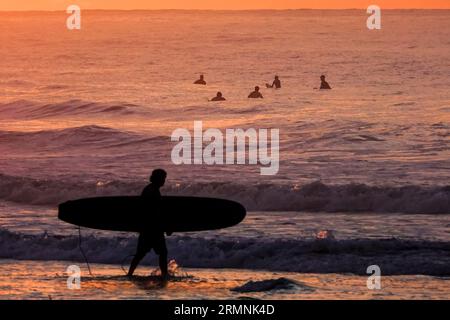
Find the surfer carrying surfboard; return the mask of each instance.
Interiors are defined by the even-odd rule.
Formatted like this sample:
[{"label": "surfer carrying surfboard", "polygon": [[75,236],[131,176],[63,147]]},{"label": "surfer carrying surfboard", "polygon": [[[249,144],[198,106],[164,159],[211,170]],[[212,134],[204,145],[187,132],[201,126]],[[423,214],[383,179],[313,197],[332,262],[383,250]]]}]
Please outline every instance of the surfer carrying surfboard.
[{"label": "surfer carrying surfboard", "polygon": [[[139,263],[145,256],[149,252],[153,249],[158,256],[159,254],[159,265],[161,272],[161,278],[167,278],[168,272],[167,255],[168,255],[164,232],[161,230],[153,230],[151,231],[145,231],[140,233],[138,240],[137,251],[132,261],[128,272],[128,276],[132,276]],[[150,184],[145,187],[141,195],[143,198],[154,206],[159,206],[161,199],[160,187],[164,186],[167,175],[166,171],[162,169],[157,169],[152,172],[150,179]],[[166,232],[169,237],[172,233],[170,232]]]}]

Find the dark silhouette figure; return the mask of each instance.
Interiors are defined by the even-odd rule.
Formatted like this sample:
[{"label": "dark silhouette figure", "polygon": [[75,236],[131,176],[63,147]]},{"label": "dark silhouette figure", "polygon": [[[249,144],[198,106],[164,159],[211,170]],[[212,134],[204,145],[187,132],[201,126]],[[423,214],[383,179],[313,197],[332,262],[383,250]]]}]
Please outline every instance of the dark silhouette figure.
[{"label": "dark silhouette figure", "polygon": [[211,101],[224,101],[226,100],[223,96],[221,92],[217,92],[217,93],[216,97],[212,98]]},{"label": "dark silhouette figure", "polygon": [[275,76],[275,78],[271,86],[270,84],[265,85],[269,88],[273,88],[280,89],[281,87],[281,82],[278,76]]},{"label": "dark silhouette figure", "polygon": [[[151,231],[147,231],[141,232],[139,236],[136,255],[134,257],[132,261],[128,272],[128,276],[132,276],[139,263],[145,256],[149,252],[153,249],[158,256],[159,254],[159,264],[161,271],[161,276],[166,279],[168,275],[167,254],[168,254],[165,240],[164,231],[160,230],[153,230]],[[157,169],[152,172],[150,179],[151,183],[145,187],[141,195],[144,199],[149,201],[153,207],[158,207],[161,200],[160,188],[165,184],[167,173],[162,169]],[[167,232],[167,236],[171,236],[171,232]]]},{"label": "dark silhouette figure", "polygon": [[202,85],[206,85],[206,81],[204,79],[204,75],[200,75],[200,79],[197,80],[193,83],[195,84]]},{"label": "dark silhouette figure", "polygon": [[321,80],[321,84],[320,88],[321,90],[326,89],[331,89],[331,88],[327,81],[325,81],[325,77],[323,74],[320,78]]},{"label": "dark silhouette figure", "polygon": [[256,86],[254,91],[249,94],[248,98],[263,98],[262,94],[258,91],[260,90],[259,86]]}]

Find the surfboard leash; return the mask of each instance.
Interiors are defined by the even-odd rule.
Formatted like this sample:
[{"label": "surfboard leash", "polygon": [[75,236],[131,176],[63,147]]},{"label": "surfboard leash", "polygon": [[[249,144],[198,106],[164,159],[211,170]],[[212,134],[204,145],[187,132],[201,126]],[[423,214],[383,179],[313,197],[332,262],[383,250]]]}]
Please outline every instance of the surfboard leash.
[{"label": "surfboard leash", "polygon": [[127,275],[128,273],[126,269],[125,271],[124,264],[124,263],[128,258],[136,256],[134,255],[136,254],[131,254],[127,256],[122,260],[121,264],[121,268],[123,272]]},{"label": "surfboard leash", "polygon": [[90,265],[86,256],[83,249],[82,248],[82,243],[81,228],[82,227],[78,226],[79,240],[79,246],[80,252],[81,252],[83,256],[88,269],[90,275],[93,276],[93,273],[91,271]]}]

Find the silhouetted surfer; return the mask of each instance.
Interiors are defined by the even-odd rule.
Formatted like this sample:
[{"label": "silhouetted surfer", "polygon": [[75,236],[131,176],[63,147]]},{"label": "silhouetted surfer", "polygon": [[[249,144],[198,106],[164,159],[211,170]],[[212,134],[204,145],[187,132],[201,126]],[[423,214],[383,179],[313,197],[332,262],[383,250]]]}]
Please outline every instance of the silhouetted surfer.
[{"label": "silhouetted surfer", "polygon": [[196,80],[194,83],[194,84],[201,85],[206,85],[206,81],[204,79],[204,75],[200,75],[200,79]]},{"label": "silhouetted surfer", "polygon": [[331,88],[327,81],[325,81],[325,77],[323,74],[320,78],[321,80],[321,84],[320,88],[321,90],[326,89],[331,89]]},{"label": "silhouetted surfer", "polygon": [[248,98],[263,98],[262,94],[258,91],[260,90],[259,86],[256,86],[254,91],[249,94]]},{"label": "silhouetted surfer", "polygon": [[[147,231],[141,232],[139,236],[136,255],[134,256],[129,269],[128,276],[132,276],[136,268],[145,255],[153,249],[158,256],[159,254],[159,264],[161,271],[161,276],[166,279],[168,275],[167,258],[167,250],[164,231],[160,230],[153,230],[151,231]],[[160,189],[165,183],[167,175],[166,171],[162,169],[157,169],[152,172],[150,179],[151,183],[145,187],[141,195],[144,198],[150,202],[153,208],[158,208],[161,197]],[[168,231],[167,235],[172,235]]]},{"label": "silhouetted surfer", "polygon": [[212,98],[211,101],[224,101],[226,100],[223,96],[221,92],[217,92],[216,97]]},{"label": "silhouetted surfer", "polygon": [[275,76],[274,80],[272,84],[273,85],[267,84],[266,83],[266,87],[269,88],[273,88],[280,89],[281,87],[281,82],[278,76]]}]

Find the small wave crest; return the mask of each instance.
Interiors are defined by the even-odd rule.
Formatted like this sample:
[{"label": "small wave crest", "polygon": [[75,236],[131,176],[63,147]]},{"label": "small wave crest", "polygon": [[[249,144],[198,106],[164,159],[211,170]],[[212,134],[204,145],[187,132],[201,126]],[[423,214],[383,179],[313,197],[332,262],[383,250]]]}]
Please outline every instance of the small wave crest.
[{"label": "small wave crest", "polygon": [[[311,273],[341,273],[366,274],[367,267],[371,265],[379,265],[384,275],[413,274],[423,274],[441,276],[450,276],[450,243],[419,240],[383,239],[322,240],[312,239],[285,240],[281,239],[216,238],[212,239],[197,237],[175,235],[167,239],[170,258],[175,258],[183,267],[202,268],[232,268]],[[78,247],[78,236],[29,235],[0,229],[0,258],[9,259],[85,261]],[[124,257],[134,253],[136,249],[136,237],[116,236],[118,237],[96,236],[91,234],[83,237],[82,246],[89,261],[96,263],[122,264]],[[265,283],[263,287],[284,288],[292,283]],[[156,263],[155,255],[148,255],[143,263],[152,265]],[[247,287],[262,289],[263,284],[252,284]]]},{"label": "small wave crest", "polygon": [[152,137],[146,137],[132,132],[122,131],[106,127],[91,125],[86,126],[68,128],[27,132],[11,131],[0,131],[0,145],[9,147],[10,152],[13,150],[21,152],[59,151],[80,148],[95,148],[98,150],[119,147],[125,147],[133,145],[155,142],[163,143],[167,141],[167,137],[160,136]]},{"label": "small wave crest", "polygon": [[[389,213],[450,214],[450,186],[437,186],[433,187],[411,186],[396,187],[386,186],[371,186],[363,184],[333,185],[327,185],[320,182],[314,182],[302,185],[252,184],[247,185],[223,182],[213,182],[209,183],[177,184],[164,186],[164,195],[213,197],[224,198],[241,202],[248,210],[257,211],[297,211],[320,212],[368,212]],[[0,199],[20,203],[39,205],[56,205],[65,201],[84,197],[130,195],[139,195],[144,186],[142,182],[116,181],[102,181],[90,182],[74,180],[44,180],[4,175],[0,174]]]},{"label": "small wave crest", "polygon": [[114,116],[115,115],[120,116],[129,115],[138,112],[139,106],[127,103],[99,103],[91,102],[75,99],[56,103],[50,103],[44,104],[26,100],[21,100],[0,104],[0,114],[4,117],[27,119],[36,119],[54,117],[93,115],[94,114],[105,116],[110,115]]}]

